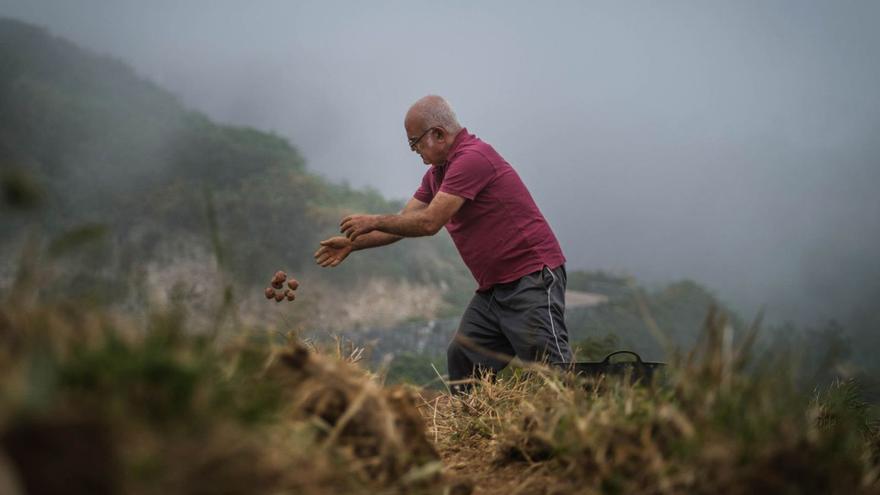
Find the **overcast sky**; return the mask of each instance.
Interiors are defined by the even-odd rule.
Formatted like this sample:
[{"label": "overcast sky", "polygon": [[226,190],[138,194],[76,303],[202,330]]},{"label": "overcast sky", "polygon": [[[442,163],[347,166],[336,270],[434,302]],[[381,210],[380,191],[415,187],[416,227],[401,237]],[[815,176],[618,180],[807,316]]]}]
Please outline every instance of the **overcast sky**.
[{"label": "overcast sky", "polygon": [[843,315],[880,277],[880,88],[880,1],[511,2],[157,1],[0,1],[0,15],[34,22],[93,50],[126,60],[139,72],[180,96],[184,103],[224,122],[250,125],[286,136],[305,154],[309,168],[329,178],[375,188],[390,197],[407,198],[415,189],[426,167],[407,148],[401,120],[410,103],[429,92],[446,96],[467,128],[494,146],[520,173],[561,240],[570,267],[626,271],[651,284],[687,276],[702,282],[747,314],[767,302],[771,317],[810,319]]}]

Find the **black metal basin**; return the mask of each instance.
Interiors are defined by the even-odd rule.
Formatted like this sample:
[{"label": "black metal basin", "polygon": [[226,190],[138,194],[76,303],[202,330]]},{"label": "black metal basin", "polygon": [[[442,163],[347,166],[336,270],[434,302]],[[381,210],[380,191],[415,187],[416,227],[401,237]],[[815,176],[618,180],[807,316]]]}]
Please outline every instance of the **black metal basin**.
[{"label": "black metal basin", "polygon": [[[599,362],[554,363],[554,365],[571,371],[575,374],[584,377],[615,376],[628,377],[632,382],[651,383],[658,371],[665,367],[665,363],[643,361],[637,353],[630,351],[623,350],[611,353]],[[634,356],[635,360],[614,362],[611,361],[611,357],[624,354]]]}]

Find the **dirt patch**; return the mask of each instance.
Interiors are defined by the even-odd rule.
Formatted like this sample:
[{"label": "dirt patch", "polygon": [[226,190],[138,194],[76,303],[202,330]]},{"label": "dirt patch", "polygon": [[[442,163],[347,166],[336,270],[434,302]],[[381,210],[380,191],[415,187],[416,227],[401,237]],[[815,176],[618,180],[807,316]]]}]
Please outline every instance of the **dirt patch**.
[{"label": "dirt patch", "polygon": [[451,431],[447,418],[462,406],[446,394],[424,390],[422,396],[420,411],[426,423],[428,438],[432,440],[444,466],[444,476],[449,487],[461,486],[471,488],[474,495],[513,495],[526,494],[551,495],[573,493],[576,488],[560,476],[558,467],[547,462],[498,462],[497,454],[499,447],[494,440],[478,433]]},{"label": "dirt patch", "polygon": [[[439,455],[426,437],[424,423],[418,411],[416,394],[402,387],[385,388],[344,362],[318,358],[303,346],[297,344],[280,356],[272,371],[289,395],[289,413],[297,419],[316,418],[323,422],[321,440],[323,444],[341,447],[349,451],[369,478],[386,483],[392,483],[405,478],[410,481],[436,481],[429,468],[418,471],[420,467],[439,461]],[[439,476],[439,463],[435,472]]]},{"label": "dirt patch", "polygon": [[474,495],[517,495],[522,494],[551,495],[572,493],[574,488],[560,478],[547,463],[541,462],[531,463],[501,464],[493,462],[490,454],[496,449],[491,441],[483,441],[460,446],[447,445],[439,449],[440,455],[444,463],[446,476],[450,479],[466,481],[472,486]]}]

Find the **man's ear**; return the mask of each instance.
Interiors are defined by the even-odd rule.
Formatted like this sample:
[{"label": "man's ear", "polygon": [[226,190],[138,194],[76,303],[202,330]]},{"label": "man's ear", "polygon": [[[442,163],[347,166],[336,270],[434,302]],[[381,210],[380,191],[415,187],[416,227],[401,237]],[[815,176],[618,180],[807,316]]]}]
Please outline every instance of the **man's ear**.
[{"label": "man's ear", "polygon": [[448,134],[445,130],[445,129],[438,127],[433,130],[434,135],[435,139],[439,141],[442,140],[446,141],[445,140],[448,135]]}]

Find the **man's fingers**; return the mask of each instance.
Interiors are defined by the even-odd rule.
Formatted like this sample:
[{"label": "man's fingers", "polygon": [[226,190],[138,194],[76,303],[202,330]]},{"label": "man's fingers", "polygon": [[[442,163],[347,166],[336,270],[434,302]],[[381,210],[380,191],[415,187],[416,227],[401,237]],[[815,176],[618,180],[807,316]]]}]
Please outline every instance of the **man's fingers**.
[{"label": "man's fingers", "polygon": [[340,223],[341,226],[345,223],[349,221],[351,219],[352,215],[351,215],[344,217]]}]

